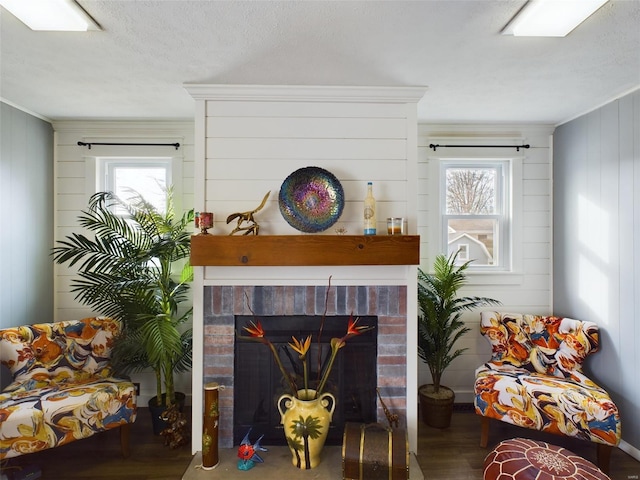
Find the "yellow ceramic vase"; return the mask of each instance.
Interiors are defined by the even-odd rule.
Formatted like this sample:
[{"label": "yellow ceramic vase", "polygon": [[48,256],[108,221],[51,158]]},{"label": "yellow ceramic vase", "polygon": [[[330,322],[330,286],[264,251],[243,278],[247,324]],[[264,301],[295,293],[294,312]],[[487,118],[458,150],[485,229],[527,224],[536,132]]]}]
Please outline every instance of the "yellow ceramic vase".
[{"label": "yellow ceramic vase", "polygon": [[321,453],[325,442],[335,406],[335,397],[329,393],[323,393],[316,398],[316,391],[311,389],[305,390],[298,390],[297,398],[287,394],[282,395],[278,401],[278,406],[281,416],[281,423],[284,427],[285,436],[292,455],[292,464],[301,469],[309,469],[314,468],[320,463]]}]

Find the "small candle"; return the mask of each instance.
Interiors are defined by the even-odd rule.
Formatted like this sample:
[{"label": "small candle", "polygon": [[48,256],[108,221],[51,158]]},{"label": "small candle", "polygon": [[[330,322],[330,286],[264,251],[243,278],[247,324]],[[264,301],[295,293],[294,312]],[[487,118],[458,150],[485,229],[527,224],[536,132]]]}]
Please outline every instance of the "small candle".
[{"label": "small candle", "polygon": [[213,222],[214,217],[212,212],[200,212],[198,217],[199,219],[199,226],[201,233],[206,234],[208,229],[213,228]]},{"label": "small candle", "polygon": [[391,217],[387,219],[387,229],[388,235],[400,235],[404,234],[404,219],[400,217]]}]

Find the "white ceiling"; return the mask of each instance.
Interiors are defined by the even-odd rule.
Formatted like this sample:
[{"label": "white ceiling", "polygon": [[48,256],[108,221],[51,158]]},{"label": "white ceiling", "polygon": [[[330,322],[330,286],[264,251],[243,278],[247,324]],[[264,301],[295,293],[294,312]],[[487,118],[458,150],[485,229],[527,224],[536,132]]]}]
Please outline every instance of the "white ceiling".
[{"label": "white ceiling", "polygon": [[186,83],[307,85],[426,86],[428,91],[417,108],[420,121],[434,123],[489,123],[516,122],[558,124],[597,107],[640,86],[640,0],[611,0],[566,38],[526,38],[499,35],[501,30],[526,0],[323,1],[79,0],[80,4],[99,22],[104,31],[83,33],[33,32],[0,7],[0,96],[4,101],[49,119],[193,119],[194,101],[182,86]]}]

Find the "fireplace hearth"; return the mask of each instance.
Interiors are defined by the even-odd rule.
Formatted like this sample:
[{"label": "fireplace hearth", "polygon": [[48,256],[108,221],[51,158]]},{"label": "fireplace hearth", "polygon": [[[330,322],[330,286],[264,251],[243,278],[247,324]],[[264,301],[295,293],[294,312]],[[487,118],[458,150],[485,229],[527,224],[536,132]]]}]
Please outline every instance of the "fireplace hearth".
[{"label": "fireplace hearth", "polygon": [[[264,344],[238,338],[235,345],[234,378],[234,444],[238,444],[250,428],[254,438],[264,435],[263,443],[271,445],[286,445],[286,440],[282,428],[277,402],[282,394],[291,392],[273,358],[271,350]],[[336,358],[324,391],[332,394],[337,400],[326,443],[328,445],[341,445],[345,422],[371,423],[376,421],[377,337],[377,318],[373,316],[359,317],[358,324],[374,328],[349,339]],[[331,351],[330,339],[345,336],[350,316],[326,316],[319,343],[317,338],[323,316],[259,316],[267,338],[272,342],[286,371],[291,374],[298,390],[303,388],[302,364],[297,353],[289,345],[293,337],[304,340],[310,333],[313,339],[307,358],[309,388],[315,389],[319,379],[318,371],[326,368]],[[243,332],[243,327],[256,320],[253,316],[240,315],[235,318],[235,332]]]}]

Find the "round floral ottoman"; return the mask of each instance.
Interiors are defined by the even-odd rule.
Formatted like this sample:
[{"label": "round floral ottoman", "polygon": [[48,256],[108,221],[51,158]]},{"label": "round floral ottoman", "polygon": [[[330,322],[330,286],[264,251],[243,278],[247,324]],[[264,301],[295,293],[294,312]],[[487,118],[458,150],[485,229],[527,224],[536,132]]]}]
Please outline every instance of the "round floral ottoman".
[{"label": "round floral ottoman", "polygon": [[484,480],[607,480],[611,480],[597,466],[572,452],[564,448],[543,442],[521,438],[516,438],[502,441],[486,456],[484,463]]}]

